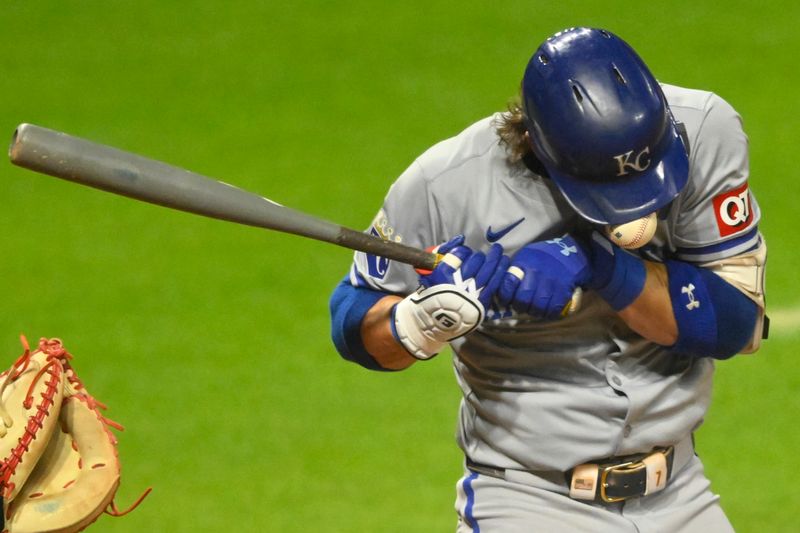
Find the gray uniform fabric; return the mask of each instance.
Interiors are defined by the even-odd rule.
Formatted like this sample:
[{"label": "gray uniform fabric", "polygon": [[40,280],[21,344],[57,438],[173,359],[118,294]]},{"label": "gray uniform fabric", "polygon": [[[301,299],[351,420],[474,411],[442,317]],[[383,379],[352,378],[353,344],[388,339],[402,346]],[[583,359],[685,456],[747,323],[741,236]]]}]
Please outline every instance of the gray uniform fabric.
[{"label": "gray uniform fabric", "polygon": [[702,464],[697,457],[693,457],[687,466],[677,473],[664,491],[645,497],[612,504],[578,501],[535,485],[518,483],[468,472],[457,484],[456,511],[459,517],[456,533],[578,533],[601,532],[628,533],[726,533],[735,531],[719,505],[719,498],[711,492]]},{"label": "gray uniform fabric", "polygon": [[[713,360],[679,357],[633,333],[600,297],[587,290],[581,311],[562,320],[545,322],[501,309],[489,309],[485,323],[474,333],[453,342],[455,373],[463,394],[458,421],[457,440],[465,455],[475,462],[507,469],[563,471],[598,458],[644,452],[685,439],[701,424],[710,401]],[[532,173],[522,162],[511,164],[495,130],[498,114],[475,123],[456,136],[436,144],[416,160],[392,186],[369,232],[414,246],[424,247],[442,242],[461,232],[471,248],[485,251],[495,239],[510,257],[528,242],[559,237],[582,223],[549,179]],[[690,174],[688,184],[668,210],[660,214],[656,238],[639,253],[652,260],[670,258],[700,263],[736,255],[755,246],[760,240],[757,226],[761,211],[747,188],[748,169],[747,142],[738,114],[722,99],[712,93],[662,85],[675,118],[685,126],[690,145]],[[411,267],[356,252],[350,282],[398,294],[408,294],[418,287],[418,277]]]}]

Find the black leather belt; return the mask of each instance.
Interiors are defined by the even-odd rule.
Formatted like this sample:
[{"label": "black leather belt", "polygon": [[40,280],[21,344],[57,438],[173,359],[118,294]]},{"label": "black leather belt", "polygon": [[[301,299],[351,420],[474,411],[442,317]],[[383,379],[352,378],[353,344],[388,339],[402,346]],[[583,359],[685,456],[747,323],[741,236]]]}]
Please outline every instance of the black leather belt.
[{"label": "black leather belt", "polygon": [[[566,473],[548,472],[527,472],[535,476],[569,488],[571,498],[609,503],[620,502],[634,497],[638,497],[658,492],[664,488],[672,475],[675,452],[674,446],[654,449],[651,453],[609,458],[577,466]],[[510,472],[518,473],[522,471],[513,471],[477,463],[467,458],[466,465],[469,470],[496,478],[511,480]]]}]

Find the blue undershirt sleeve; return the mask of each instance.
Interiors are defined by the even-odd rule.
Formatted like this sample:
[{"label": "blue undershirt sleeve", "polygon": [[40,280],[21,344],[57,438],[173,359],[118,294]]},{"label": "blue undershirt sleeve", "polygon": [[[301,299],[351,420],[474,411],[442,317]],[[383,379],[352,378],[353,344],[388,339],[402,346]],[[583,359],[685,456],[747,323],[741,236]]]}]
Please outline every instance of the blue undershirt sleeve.
[{"label": "blue undershirt sleeve", "polygon": [[388,294],[383,292],[363,287],[353,287],[346,276],[337,286],[331,296],[329,304],[331,319],[331,337],[338,352],[344,359],[358,364],[370,370],[385,371],[391,371],[380,366],[364,347],[360,332],[361,323],[368,310]]}]

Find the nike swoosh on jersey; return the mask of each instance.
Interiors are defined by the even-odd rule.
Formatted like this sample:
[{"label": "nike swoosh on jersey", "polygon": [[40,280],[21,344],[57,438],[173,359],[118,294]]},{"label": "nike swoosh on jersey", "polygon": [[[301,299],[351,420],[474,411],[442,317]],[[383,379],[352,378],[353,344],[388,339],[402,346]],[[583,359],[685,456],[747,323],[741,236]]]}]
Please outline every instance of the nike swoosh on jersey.
[{"label": "nike swoosh on jersey", "polygon": [[488,242],[493,243],[497,241],[507,234],[524,221],[526,217],[524,217],[497,231],[492,231],[491,225],[488,227],[486,233],[486,238]]}]

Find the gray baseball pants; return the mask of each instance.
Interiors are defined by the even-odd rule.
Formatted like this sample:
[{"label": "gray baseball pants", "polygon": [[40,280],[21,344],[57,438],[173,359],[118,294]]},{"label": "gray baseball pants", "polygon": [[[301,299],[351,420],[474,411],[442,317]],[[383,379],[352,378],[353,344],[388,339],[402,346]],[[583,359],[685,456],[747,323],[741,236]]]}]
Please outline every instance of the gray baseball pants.
[{"label": "gray baseball pants", "polygon": [[722,533],[735,531],[719,505],[719,497],[711,492],[701,461],[693,454],[687,464],[673,475],[666,488],[661,492],[616,503],[587,502],[570,498],[565,490],[556,490],[545,481],[511,481],[466,470],[464,476],[457,484],[456,511],[458,515],[457,533],[529,533],[534,532],[583,533],[596,532],[635,533]]}]

